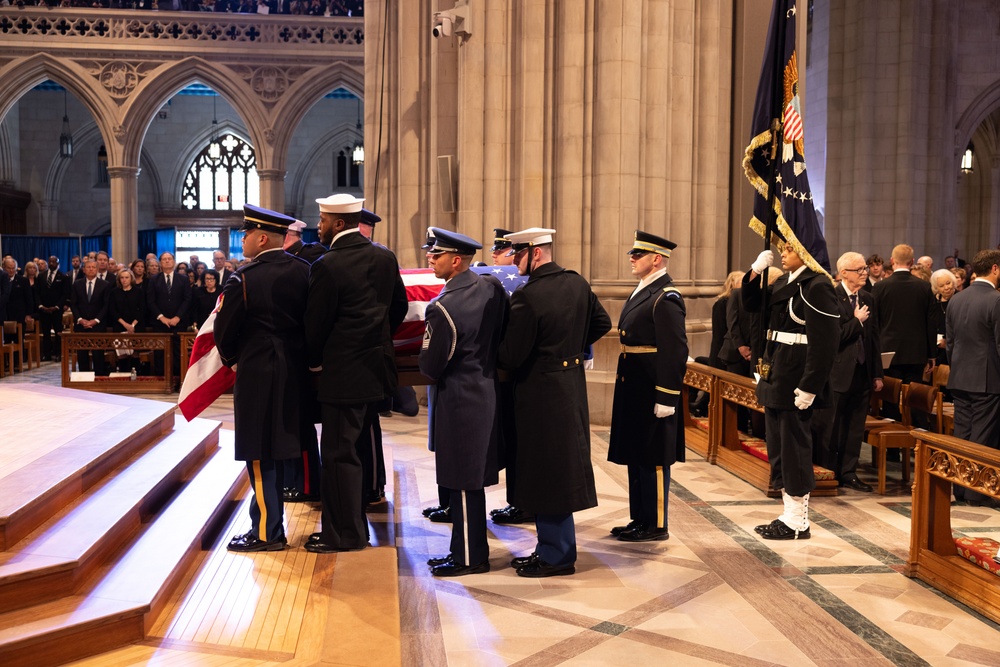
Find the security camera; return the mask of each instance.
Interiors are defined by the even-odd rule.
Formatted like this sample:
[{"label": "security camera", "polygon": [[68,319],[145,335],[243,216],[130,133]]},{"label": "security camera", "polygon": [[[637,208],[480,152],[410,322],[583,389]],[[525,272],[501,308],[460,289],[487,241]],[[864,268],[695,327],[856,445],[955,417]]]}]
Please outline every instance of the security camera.
[{"label": "security camera", "polygon": [[434,14],[434,20],[432,30],[432,34],[435,38],[439,38],[443,36],[451,36],[454,23],[454,13],[447,11],[442,12],[438,12]]},{"label": "security camera", "polygon": [[435,38],[449,37],[455,34],[467,38],[471,35],[470,16],[467,0],[459,0],[452,9],[433,13],[432,34]]}]

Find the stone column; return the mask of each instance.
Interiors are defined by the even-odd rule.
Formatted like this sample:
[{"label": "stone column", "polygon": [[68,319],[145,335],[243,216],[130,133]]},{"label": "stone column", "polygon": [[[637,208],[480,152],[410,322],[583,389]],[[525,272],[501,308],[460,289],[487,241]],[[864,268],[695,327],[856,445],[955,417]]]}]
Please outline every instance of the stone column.
[{"label": "stone column", "polygon": [[972,256],[980,249],[994,247],[993,241],[997,229],[1000,229],[1000,155],[993,155],[989,161],[990,168],[989,181],[989,207],[986,219],[982,221],[981,227],[978,231],[980,235],[979,244],[975,247],[971,247],[966,250],[967,259],[971,260]]},{"label": "stone column", "polygon": [[141,169],[136,166],[109,166],[107,169],[110,181],[111,207],[111,227],[112,241],[111,254],[120,261],[126,262],[138,256],[138,188],[137,179]]},{"label": "stone column", "polygon": [[286,173],[284,169],[259,169],[257,172],[259,179],[260,206],[272,210],[280,212],[284,212],[284,202],[285,186],[284,182]]}]

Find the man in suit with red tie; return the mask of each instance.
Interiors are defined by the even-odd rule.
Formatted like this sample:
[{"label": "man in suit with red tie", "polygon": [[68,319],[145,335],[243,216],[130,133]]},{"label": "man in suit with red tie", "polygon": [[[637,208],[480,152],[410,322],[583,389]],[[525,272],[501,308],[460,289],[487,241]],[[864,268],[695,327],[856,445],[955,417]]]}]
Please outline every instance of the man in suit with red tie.
[{"label": "man in suit with red tie", "polygon": [[653,234],[636,230],[634,245],[629,251],[632,273],[641,281],[623,307],[618,328],[621,345],[615,389],[608,460],[628,467],[630,523],[612,529],[611,534],[619,540],[629,542],[661,541],[668,539],[667,511],[671,464],[685,461],[684,427],[681,415],[681,396],[688,352],[685,329],[685,308],[682,297],[666,271],[666,262],[676,244]]},{"label": "man in suit with red tie", "polygon": [[872,492],[872,487],[859,479],[856,473],[864,430],[864,424],[871,392],[881,390],[883,375],[878,320],[875,301],[870,292],[864,289],[868,275],[868,268],[863,256],[856,252],[846,252],[837,260],[837,268],[842,282],[835,289],[841,320],[839,350],[830,374],[830,383],[834,413],[822,465],[834,471],[841,486],[864,492]]},{"label": "man in suit with red tie", "polygon": [[[1000,293],[996,292],[1000,276],[1000,250],[990,249],[977,252],[972,264],[976,278],[969,286],[950,299],[946,315],[946,339],[950,370],[948,386],[955,404],[954,436],[995,449],[1000,448]],[[974,505],[997,507],[999,503],[984,494],[955,485],[956,500],[964,500]]]}]

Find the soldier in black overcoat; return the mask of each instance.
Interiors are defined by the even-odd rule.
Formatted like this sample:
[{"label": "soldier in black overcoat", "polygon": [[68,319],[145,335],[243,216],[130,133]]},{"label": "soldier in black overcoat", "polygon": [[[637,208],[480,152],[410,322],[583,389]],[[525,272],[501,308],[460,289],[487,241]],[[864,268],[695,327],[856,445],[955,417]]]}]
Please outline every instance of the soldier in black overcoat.
[{"label": "soldier in black overcoat", "polygon": [[[770,297],[767,337],[756,393],[758,401],[765,409],[767,451],[780,453],[784,509],[781,516],[769,524],[758,526],[754,529],[766,539],[808,539],[810,535],[808,515],[808,498],[815,485],[813,470],[813,440],[809,425],[813,409],[830,407],[829,375],[838,351],[840,335],[840,315],[831,279],[818,265],[806,265],[807,259],[816,264],[807,250],[797,243],[785,242],[781,251],[782,268],[787,271],[769,287]],[[760,254],[744,277],[742,291],[744,306],[751,312],[761,312],[763,303],[760,276],[773,261],[773,252],[767,249]]]},{"label": "soldier in black overcoat", "polygon": [[301,449],[301,390],[307,380],[304,320],[308,290],[309,264],[285,252],[282,247],[285,231],[294,218],[246,204],[244,226],[243,255],[253,260],[239,269],[226,284],[215,320],[214,336],[223,364],[237,367],[234,393],[235,459],[245,461],[254,495],[249,510],[252,526],[248,533],[233,537],[227,548],[233,551],[281,550],[287,545],[283,524],[281,462],[299,456]]},{"label": "soldier in black overcoat", "polygon": [[610,318],[583,277],[552,262],[553,229],[532,228],[506,236],[512,241],[519,273],[530,276],[524,286],[513,293],[507,330],[500,349],[499,366],[512,375],[514,386],[514,414],[516,437],[515,469],[507,472],[508,501],[517,508],[534,513],[539,542],[533,554],[511,561],[520,577],[543,577],[575,573],[576,539],[572,513],[598,505],[590,452],[590,427],[583,351],[610,330]]},{"label": "soldier in black overcoat", "polygon": [[405,316],[408,308],[406,294],[395,255],[383,246],[376,245],[359,233],[362,200],[347,194],[336,194],[320,200],[320,241],[331,239],[329,252],[311,266],[306,324],[310,367],[316,374],[322,422],[321,463],[322,531],[311,536],[305,549],[319,554],[364,549],[368,543],[361,461],[357,447],[362,431],[371,427],[369,406],[390,397],[398,384],[392,335]]},{"label": "soldier in black overcoat", "polygon": [[426,329],[418,361],[421,372],[436,383],[428,387],[435,408],[430,415],[429,436],[435,456],[438,486],[448,489],[452,533],[449,555],[429,560],[434,576],[457,576],[489,571],[486,519],[485,487],[498,483],[500,438],[496,360],[508,309],[506,292],[499,281],[491,276],[480,276],[469,270],[470,262],[481,244],[468,236],[432,227],[436,243],[427,252],[428,262],[437,277],[447,281],[441,293],[431,301],[426,310]]},{"label": "soldier in black overcoat", "polygon": [[618,327],[621,349],[617,368],[608,460],[628,467],[630,524],[613,528],[611,533],[620,540],[632,542],[668,540],[667,511],[671,464],[684,460],[684,433],[681,395],[688,354],[685,326],[685,307],[681,295],[666,272],[666,261],[677,244],[649,233],[636,231],[634,244],[629,253],[633,272],[641,281],[622,309]]}]

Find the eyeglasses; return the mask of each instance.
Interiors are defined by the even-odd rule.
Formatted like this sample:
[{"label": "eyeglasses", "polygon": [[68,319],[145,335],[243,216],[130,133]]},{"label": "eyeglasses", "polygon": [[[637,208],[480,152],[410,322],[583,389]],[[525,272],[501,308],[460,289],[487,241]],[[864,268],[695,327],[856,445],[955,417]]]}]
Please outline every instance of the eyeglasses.
[{"label": "eyeglasses", "polygon": [[869,268],[866,266],[861,267],[853,269],[843,269],[844,272],[851,272],[859,274],[859,275],[864,274],[869,272]]}]

